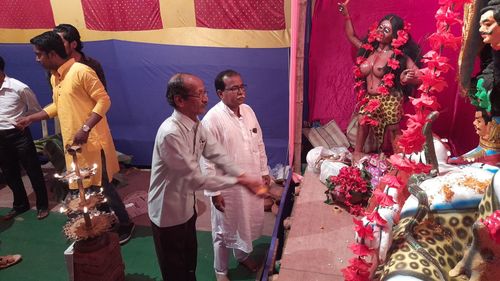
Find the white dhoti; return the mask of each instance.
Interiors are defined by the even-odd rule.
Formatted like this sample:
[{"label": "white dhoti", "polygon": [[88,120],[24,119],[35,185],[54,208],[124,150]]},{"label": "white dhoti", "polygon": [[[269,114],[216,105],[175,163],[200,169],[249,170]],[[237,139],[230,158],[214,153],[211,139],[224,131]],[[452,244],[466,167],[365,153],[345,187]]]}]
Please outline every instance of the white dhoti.
[{"label": "white dhoti", "polygon": [[[228,188],[215,193],[211,192],[205,192],[209,196],[221,195],[224,199],[225,205],[225,212],[220,212],[211,202],[211,212],[212,232],[214,247],[214,266],[216,273],[227,274],[229,255],[231,248],[237,261],[244,261],[253,250],[252,243],[262,234],[264,215],[264,200],[256,196],[243,186],[235,185],[234,187]],[[267,161],[260,127],[254,113],[248,105],[240,105],[241,118],[237,116],[221,102],[214,107],[207,113],[202,122],[214,135],[226,149],[232,159],[247,175],[259,178],[268,174]],[[204,172],[210,174],[215,172],[214,167],[209,163],[204,163]]]}]

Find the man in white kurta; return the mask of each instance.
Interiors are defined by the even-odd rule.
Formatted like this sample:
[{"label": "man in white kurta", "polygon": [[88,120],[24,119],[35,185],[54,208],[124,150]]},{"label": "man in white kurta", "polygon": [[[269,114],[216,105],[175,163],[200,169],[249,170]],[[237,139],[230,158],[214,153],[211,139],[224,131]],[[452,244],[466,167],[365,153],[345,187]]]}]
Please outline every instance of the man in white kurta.
[{"label": "man in white kurta", "polygon": [[[242,81],[241,75],[231,70],[227,70],[220,73],[215,80],[217,94],[222,100],[208,112],[202,120],[202,125],[209,130],[227,151],[232,160],[250,175],[262,177],[267,186],[270,180],[267,164],[267,159],[260,126],[254,112],[249,105],[244,104],[246,94],[245,85]],[[257,197],[241,186],[237,186],[217,192],[205,191],[206,195],[211,197],[211,210],[212,232],[214,247],[214,264],[217,280],[229,280],[227,276],[228,268],[229,250],[233,249],[234,256],[241,263],[252,271],[257,270],[257,265],[249,256],[253,249],[252,242],[260,236],[262,231],[264,215],[263,198]],[[204,172],[209,176],[217,173],[212,164],[205,160],[203,164]]]}]

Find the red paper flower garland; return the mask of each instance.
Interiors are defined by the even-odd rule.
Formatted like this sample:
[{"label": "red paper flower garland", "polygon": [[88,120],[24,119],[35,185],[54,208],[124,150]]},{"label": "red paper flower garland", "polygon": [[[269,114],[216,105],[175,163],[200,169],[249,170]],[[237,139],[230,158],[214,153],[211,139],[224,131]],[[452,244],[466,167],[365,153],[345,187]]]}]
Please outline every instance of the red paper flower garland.
[{"label": "red paper flower garland", "polygon": [[[399,144],[405,154],[409,154],[421,151],[425,140],[422,129],[426,122],[429,113],[440,108],[434,93],[441,92],[447,85],[442,75],[451,69],[447,58],[441,55],[443,48],[448,47],[455,49],[459,46],[461,38],[451,33],[451,26],[462,23],[460,19],[458,9],[462,9],[465,2],[470,4],[471,0],[439,0],[440,7],[435,16],[437,23],[437,31],[428,38],[432,50],[424,55],[422,61],[427,66],[419,71],[422,84],[418,89],[421,93],[420,98],[410,98],[416,113],[408,116],[407,127],[399,140]],[[354,219],[355,227],[360,243],[351,244],[349,247],[357,257],[349,260],[349,265],[342,270],[345,281],[370,281],[370,269],[373,265],[365,260],[367,256],[374,254],[375,249],[371,249],[364,245],[364,240],[373,240],[373,227],[382,227],[388,223],[378,212],[380,206],[389,207],[396,203],[389,194],[389,189],[396,189],[399,195],[407,183],[395,175],[387,174],[380,179],[386,187],[384,191],[374,191],[374,198],[377,202],[378,207],[366,215],[367,223]],[[404,171],[409,174],[430,173],[431,167],[422,163],[416,163],[400,155],[392,155],[389,160],[396,171]],[[375,103],[370,104],[366,96],[366,86],[361,74],[359,67],[364,61],[364,57],[357,57],[355,71],[357,95],[360,105],[365,111],[374,112],[378,107]],[[408,36],[406,24],[405,29],[398,33],[398,38],[393,40],[392,45],[394,53],[393,57],[404,54],[398,48],[406,43]],[[394,78],[386,75],[393,75],[392,71],[383,76],[380,94],[388,93],[394,85]],[[498,237],[497,232],[499,223],[496,215],[487,224],[493,237]],[[372,27],[367,42],[372,43],[376,38]],[[393,70],[400,66],[391,59],[388,65]],[[367,52],[375,49],[369,43],[362,46]],[[375,123],[369,117],[362,121],[371,124]]]}]

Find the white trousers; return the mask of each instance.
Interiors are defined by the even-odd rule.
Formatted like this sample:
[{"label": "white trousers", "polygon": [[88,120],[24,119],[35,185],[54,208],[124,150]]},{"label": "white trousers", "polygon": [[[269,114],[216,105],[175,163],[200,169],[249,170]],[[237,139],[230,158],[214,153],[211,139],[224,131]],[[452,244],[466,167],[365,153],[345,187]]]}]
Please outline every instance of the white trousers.
[{"label": "white trousers", "polygon": [[[214,253],[214,267],[216,274],[220,274],[227,275],[228,271],[229,261],[229,253],[232,248],[227,248],[223,240],[223,233],[216,233],[212,232],[213,237]],[[247,253],[237,248],[233,248],[232,250],[235,258],[239,263],[245,260],[249,257],[250,253]]]}]

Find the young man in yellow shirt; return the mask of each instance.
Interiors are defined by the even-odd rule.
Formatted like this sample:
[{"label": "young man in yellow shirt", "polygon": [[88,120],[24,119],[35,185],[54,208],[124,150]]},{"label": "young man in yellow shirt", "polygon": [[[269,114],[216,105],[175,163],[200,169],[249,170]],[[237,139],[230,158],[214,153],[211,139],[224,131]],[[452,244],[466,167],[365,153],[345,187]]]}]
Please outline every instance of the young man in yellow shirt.
[{"label": "young man in yellow shirt", "polygon": [[[92,177],[87,185],[102,186],[109,205],[118,218],[120,225],[118,232],[121,244],[127,242],[131,237],[134,226],[129,217],[122,201],[111,182],[113,175],[120,170],[113,141],[105,114],[109,109],[111,104],[110,99],[103,85],[93,70],[89,67],[67,56],[62,39],[56,32],[48,31],[31,39],[30,42],[33,46],[37,61],[46,69],[52,73],[51,82],[53,93],[53,102],[37,113],[18,119],[17,122],[19,127],[24,127],[35,121],[43,120],[57,116],[60,122],[63,141],[64,145],[82,145],[82,152],[78,156],[80,167],[90,167],[95,163],[99,164],[96,176]],[[66,166],[70,167],[72,160],[70,155],[66,153]]]}]

